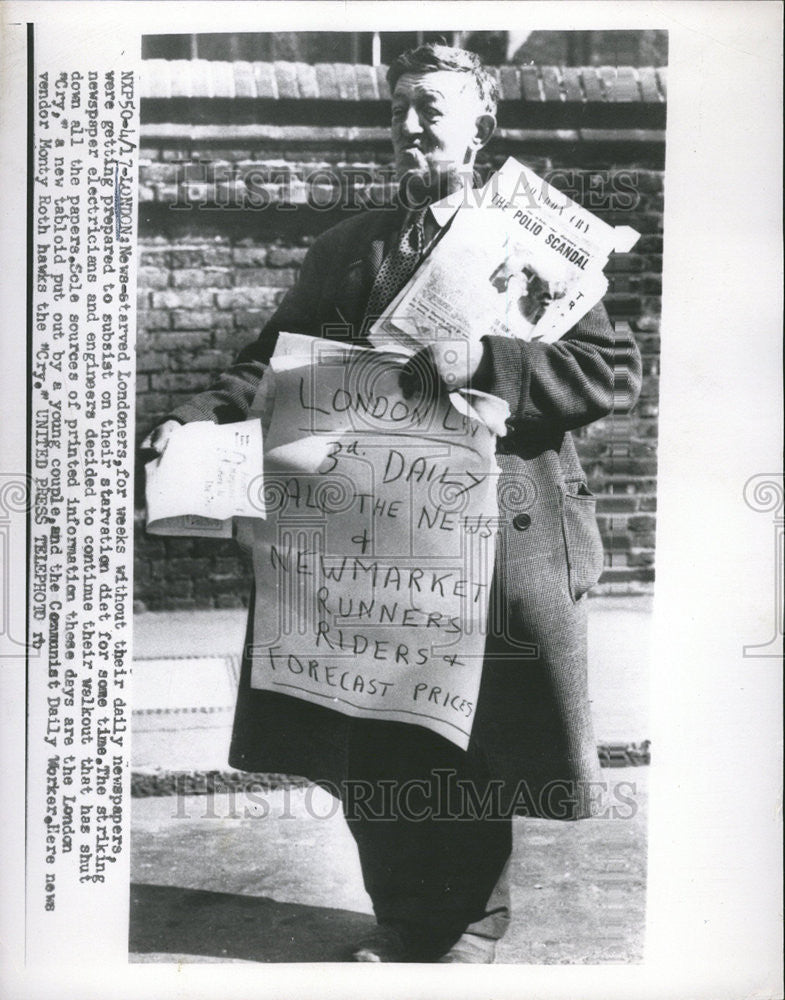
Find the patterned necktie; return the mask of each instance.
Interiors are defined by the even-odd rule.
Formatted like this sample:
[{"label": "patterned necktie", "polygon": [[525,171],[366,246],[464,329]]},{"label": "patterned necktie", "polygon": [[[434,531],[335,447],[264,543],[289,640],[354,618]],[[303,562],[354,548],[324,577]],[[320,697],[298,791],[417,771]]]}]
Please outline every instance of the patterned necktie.
[{"label": "patterned necktie", "polygon": [[369,298],[366,315],[378,317],[409,280],[418,266],[424,247],[424,219],[427,208],[408,212],[396,242],[383,261],[375,280]]}]

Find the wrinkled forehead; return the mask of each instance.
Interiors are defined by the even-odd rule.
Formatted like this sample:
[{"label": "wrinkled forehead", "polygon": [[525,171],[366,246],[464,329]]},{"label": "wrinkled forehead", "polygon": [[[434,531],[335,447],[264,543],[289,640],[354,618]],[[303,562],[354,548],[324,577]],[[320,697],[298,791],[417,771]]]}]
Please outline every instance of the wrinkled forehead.
[{"label": "wrinkled forehead", "polygon": [[473,77],[467,73],[444,70],[436,70],[431,72],[407,73],[402,75],[396,83],[393,94],[393,100],[405,100],[411,103],[454,103],[464,105],[471,103],[480,103]]}]

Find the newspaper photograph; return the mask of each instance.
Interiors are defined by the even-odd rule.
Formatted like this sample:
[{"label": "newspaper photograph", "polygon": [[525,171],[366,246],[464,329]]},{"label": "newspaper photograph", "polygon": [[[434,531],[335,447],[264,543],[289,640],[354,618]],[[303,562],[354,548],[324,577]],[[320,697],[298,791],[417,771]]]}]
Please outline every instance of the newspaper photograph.
[{"label": "newspaper photograph", "polygon": [[[508,3],[394,4],[5,2],[0,6],[3,408],[0,480],[2,764],[7,803],[0,902],[0,995],[11,998],[373,996],[702,998],[781,996],[780,775],[782,629],[781,294],[776,168],[781,162],[779,4]],[[718,212],[707,191],[744,192]],[[483,964],[477,973],[451,973],[448,964]],[[736,294],[740,283],[765,290],[754,299]]]}]

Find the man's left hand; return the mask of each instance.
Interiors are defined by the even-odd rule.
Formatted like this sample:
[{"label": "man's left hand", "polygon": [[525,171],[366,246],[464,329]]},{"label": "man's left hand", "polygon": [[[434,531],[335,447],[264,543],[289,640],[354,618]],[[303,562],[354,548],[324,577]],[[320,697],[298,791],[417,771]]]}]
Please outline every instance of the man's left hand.
[{"label": "man's left hand", "polygon": [[443,340],[428,346],[409,359],[400,372],[400,385],[405,398],[417,393],[425,394],[429,391],[454,391],[471,385],[481,389],[488,363],[488,353],[484,341],[452,340]]}]

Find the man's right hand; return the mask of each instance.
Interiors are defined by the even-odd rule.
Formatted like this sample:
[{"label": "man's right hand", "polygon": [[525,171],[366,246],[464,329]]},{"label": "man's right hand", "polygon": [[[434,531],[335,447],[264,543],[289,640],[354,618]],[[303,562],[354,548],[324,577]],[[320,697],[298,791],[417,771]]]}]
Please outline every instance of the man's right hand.
[{"label": "man's right hand", "polygon": [[141,456],[146,462],[153,458],[162,456],[173,431],[181,425],[177,420],[167,420],[152,430],[140,444],[139,449]]}]

